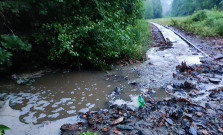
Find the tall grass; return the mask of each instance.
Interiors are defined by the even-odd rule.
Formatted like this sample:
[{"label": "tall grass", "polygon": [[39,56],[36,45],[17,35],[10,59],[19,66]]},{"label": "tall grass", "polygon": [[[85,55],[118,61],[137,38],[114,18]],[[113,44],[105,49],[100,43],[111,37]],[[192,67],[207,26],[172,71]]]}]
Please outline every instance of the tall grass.
[{"label": "tall grass", "polygon": [[145,20],[138,20],[137,25],[131,28],[130,27],[130,31],[133,35],[130,38],[129,42],[132,42],[127,45],[126,44],[126,49],[129,51],[124,54],[128,57],[136,59],[143,59],[143,55],[147,49],[149,44],[150,38],[150,30],[148,22]]},{"label": "tall grass", "polygon": [[179,22],[183,21],[184,19],[185,21],[185,17],[173,17],[169,18],[165,18],[153,19],[147,20],[151,22],[155,22],[165,25],[173,25],[173,21],[172,23],[173,20]]},{"label": "tall grass", "polygon": [[201,10],[196,12],[190,16],[177,18],[165,18],[158,20],[159,19],[154,20],[150,20],[156,22],[163,24],[171,25],[184,30],[203,36],[223,36],[223,11],[211,10]]},{"label": "tall grass", "polygon": [[215,10],[201,10],[197,12],[196,12],[192,15],[186,18],[186,20],[178,23],[179,24],[176,24],[177,27],[190,31],[203,36],[222,36],[223,34],[223,12],[222,12]]}]

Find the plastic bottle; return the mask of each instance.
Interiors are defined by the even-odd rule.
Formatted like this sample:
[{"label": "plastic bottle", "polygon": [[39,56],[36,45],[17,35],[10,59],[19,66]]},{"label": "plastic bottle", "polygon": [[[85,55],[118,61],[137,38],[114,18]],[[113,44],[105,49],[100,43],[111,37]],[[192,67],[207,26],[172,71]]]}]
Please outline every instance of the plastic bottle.
[{"label": "plastic bottle", "polygon": [[138,98],[138,100],[139,106],[143,107],[145,104],[145,102],[143,96],[140,95]]}]

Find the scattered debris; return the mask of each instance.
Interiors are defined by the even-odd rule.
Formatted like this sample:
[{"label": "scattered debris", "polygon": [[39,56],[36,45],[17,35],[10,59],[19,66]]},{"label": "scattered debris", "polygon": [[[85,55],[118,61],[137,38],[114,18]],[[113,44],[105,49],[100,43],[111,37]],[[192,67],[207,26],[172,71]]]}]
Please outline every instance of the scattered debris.
[{"label": "scattered debris", "polygon": [[23,84],[29,86],[30,86],[35,82],[35,78],[39,78],[39,77],[43,76],[43,75],[45,71],[41,71],[43,70],[37,72],[24,74],[18,75],[14,74],[12,75],[12,79],[15,79],[17,84],[20,84],[18,85]]}]

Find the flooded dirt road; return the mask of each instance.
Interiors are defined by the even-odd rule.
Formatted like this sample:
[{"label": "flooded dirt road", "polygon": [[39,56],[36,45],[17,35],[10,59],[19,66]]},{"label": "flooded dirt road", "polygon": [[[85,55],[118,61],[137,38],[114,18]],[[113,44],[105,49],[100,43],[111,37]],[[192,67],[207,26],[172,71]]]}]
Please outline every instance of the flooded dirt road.
[{"label": "flooded dirt road", "polygon": [[[45,72],[43,76],[39,78],[35,78],[35,81],[31,86],[19,85],[13,81],[0,84],[0,98],[6,102],[2,102],[0,113],[1,120],[0,123],[8,126],[12,129],[6,132],[9,134],[31,134],[35,135],[40,134],[60,134],[60,127],[64,134],[72,132],[72,134],[87,130],[99,132],[101,134],[117,134],[121,133],[132,134],[142,134],[146,132],[150,134],[163,134],[174,133],[179,130],[183,134],[190,132],[179,126],[177,127],[172,124],[177,122],[171,118],[172,113],[167,110],[173,110],[172,104],[178,111],[182,107],[182,103],[178,104],[178,100],[170,100],[173,96],[176,98],[185,98],[181,100],[185,106],[189,103],[189,100],[193,100],[193,103],[200,104],[204,107],[211,92],[208,90],[223,87],[222,74],[214,73],[214,69],[220,73],[222,67],[212,63],[203,63],[209,60],[205,56],[190,46],[173,32],[158,24],[152,23],[155,31],[155,36],[159,37],[146,54],[148,60],[141,64],[124,67],[118,67],[108,73],[92,71],[74,72],[65,71],[63,72]],[[139,107],[138,96],[143,94],[146,104],[143,108]],[[124,121],[119,122],[122,126],[111,125],[112,121],[123,117]],[[98,112],[90,113],[85,113],[94,110]],[[60,126],[71,122],[70,125]],[[186,112],[192,116],[194,113]],[[108,106],[114,104],[119,106]],[[214,67],[209,68],[210,64]],[[129,107],[123,106],[124,103]],[[131,129],[127,131],[124,128]],[[179,122],[181,117],[179,116]],[[73,123],[80,122],[77,124]]]}]

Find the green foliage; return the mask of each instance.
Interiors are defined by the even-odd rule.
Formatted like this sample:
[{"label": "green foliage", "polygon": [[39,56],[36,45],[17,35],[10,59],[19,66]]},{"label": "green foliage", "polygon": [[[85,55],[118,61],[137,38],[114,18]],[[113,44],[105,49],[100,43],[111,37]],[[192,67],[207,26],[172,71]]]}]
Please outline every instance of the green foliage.
[{"label": "green foliage", "polygon": [[145,16],[146,19],[153,18],[153,7],[152,0],[147,0],[144,2]]},{"label": "green foliage", "polygon": [[4,125],[0,125],[0,135],[4,135],[6,133],[3,131],[7,130],[11,129],[10,128]]},{"label": "green foliage", "polygon": [[207,17],[207,12],[203,10],[196,12],[191,16],[191,20],[195,22],[201,21],[207,18],[208,16]]},{"label": "green foliage", "polygon": [[154,18],[161,18],[162,16],[162,8],[160,0],[146,0],[144,3],[145,14],[145,18],[147,19]]},{"label": "green foliage", "polygon": [[222,0],[201,0],[203,1],[199,0],[173,0],[172,6],[172,10],[171,12],[172,16],[185,16],[193,14],[194,12],[199,10],[206,9],[211,9],[216,7],[220,9],[222,7],[221,2],[222,4]]},{"label": "green foliage", "polygon": [[219,6],[220,10],[223,10],[223,0],[219,3]]},{"label": "green foliage", "polygon": [[148,43],[150,36],[149,25],[147,21],[143,20],[138,20],[137,25],[131,29],[131,33],[133,33],[133,34],[130,39],[132,39],[128,41],[133,41],[133,43],[130,43],[129,46],[126,47],[131,49],[130,51],[125,53],[127,56],[128,57],[138,59],[142,59],[143,57],[143,55],[147,49],[147,47],[149,43]]},{"label": "green foliage", "polygon": [[[77,67],[85,66],[99,68],[104,68],[112,61],[119,58],[124,55],[130,56],[130,53],[134,53],[134,49],[141,45],[145,40],[148,34],[148,29],[143,31],[146,35],[132,33],[132,31],[137,31],[137,29],[145,28],[145,24],[138,20],[143,18],[143,0],[130,0],[104,1],[90,0],[92,1],[52,0],[47,1],[43,0],[39,1],[35,0],[23,0],[19,1],[13,0],[5,0],[0,2],[0,11],[5,25],[1,26],[6,30],[10,32],[12,28],[15,33],[21,33],[22,32],[27,41],[37,48],[40,46],[45,46],[45,51],[48,56],[49,60],[55,63],[71,65]],[[10,58],[9,54],[4,54],[5,58]]]},{"label": "green foliage", "polygon": [[6,48],[4,49],[9,49],[15,51],[23,50],[28,51],[32,50],[31,49],[31,45],[26,42],[24,42],[16,35],[2,35],[0,36],[2,40],[1,43],[2,47]]},{"label": "green foliage", "polygon": [[202,10],[197,12],[196,12],[190,16],[189,16],[182,20],[174,20],[172,23],[172,25],[185,30],[204,36],[222,36],[223,34],[223,12],[218,11],[214,10],[208,11],[210,10]]},{"label": "green foliage", "polygon": [[12,55],[13,57],[13,52],[24,50],[25,51],[30,51],[31,49],[31,45],[26,42],[27,41],[23,42],[17,35],[0,35],[1,42],[0,47],[0,65],[12,66],[10,65],[12,65],[11,60]]},{"label": "green foliage", "polygon": [[85,133],[80,133],[77,135],[99,135],[97,132],[95,133],[88,131]]},{"label": "green foliage", "polygon": [[152,0],[153,6],[153,14],[154,18],[161,18],[162,16],[162,8],[160,0]]}]

